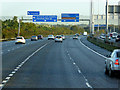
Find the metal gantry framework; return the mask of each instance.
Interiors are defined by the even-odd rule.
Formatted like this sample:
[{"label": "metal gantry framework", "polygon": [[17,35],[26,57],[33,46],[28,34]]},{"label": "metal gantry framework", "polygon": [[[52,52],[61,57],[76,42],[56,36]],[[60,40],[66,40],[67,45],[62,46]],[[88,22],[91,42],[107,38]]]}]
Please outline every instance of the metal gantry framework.
[{"label": "metal gantry framework", "polygon": [[[18,20],[19,22],[18,32],[18,36],[20,36],[20,22],[23,21],[32,21],[34,19],[26,19],[23,18]],[[90,26],[90,19],[79,19],[79,21],[88,21],[89,23],[89,28]],[[57,21],[61,21],[63,19],[57,19]]]}]

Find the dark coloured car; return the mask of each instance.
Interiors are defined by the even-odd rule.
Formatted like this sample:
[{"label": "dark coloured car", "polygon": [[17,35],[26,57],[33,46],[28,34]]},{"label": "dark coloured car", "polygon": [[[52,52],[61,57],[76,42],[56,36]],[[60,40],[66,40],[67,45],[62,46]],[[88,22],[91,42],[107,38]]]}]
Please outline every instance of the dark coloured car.
[{"label": "dark coloured car", "polygon": [[38,40],[41,39],[43,39],[43,36],[42,35],[38,35]]}]

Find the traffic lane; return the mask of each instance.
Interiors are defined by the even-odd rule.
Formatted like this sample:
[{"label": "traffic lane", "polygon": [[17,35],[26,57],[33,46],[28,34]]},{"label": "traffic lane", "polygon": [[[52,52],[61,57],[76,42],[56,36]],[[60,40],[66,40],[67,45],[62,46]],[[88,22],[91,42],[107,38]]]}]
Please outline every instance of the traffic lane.
[{"label": "traffic lane", "polygon": [[25,47],[20,48],[10,52],[11,53],[3,54],[2,57],[2,70],[3,74],[2,72],[3,76],[3,80],[14,68],[26,58],[37,49],[44,44],[49,42],[51,41],[42,41],[44,42],[39,42],[32,44],[28,45]]},{"label": "traffic lane", "polygon": [[56,42],[58,43],[53,42],[48,45],[42,49],[32,57],[30,58],[28,62],[23,65],[20,69],[10,80],[5,86],[5,88],[89,88],[86,85],[86,83],[82,75],[78,73],[77,69],[70,60],[70,59],[66,50],[64,47],[64,45],[67,40],[67,39],[62,43]]},{"label": "traffic lane", "polygon": [[[15,44],[15,40],[11,41],[0,42],[0,44],[1,42],[3,47],[7,47]],[[30,39],[26,39],[25,38],[26,42],[30,42],[32,40]],[[47,39],[47,37],[42,38],[45,39]]]},{"label": "traffic lane", "polygon": [[105,63],[105,59],[99,56],[91,51],[90,51],[86,48],[80,44],[79,40],[71,40],[73,39],[69,40],[69,42],[67,42],[66,47],[68,50],[71,56],[74,60],[78,66],[81,70],[81,71],[85,76],[88,80],[89,84],[94,88],[118,88],[118,79],[120,78],[110,78],[110,77],[105,75],[104,72]]},{"label": "traffic lane", "polygon": [[4,46],[2,46],[2,52],[0,53],[4,54],[8,53],[17,49],[20,48],[27,46],[31,44],[37,43],[42,41],[46,40],[46,39],[35,41],[31,41],[29,38],[27,41],[26,39],[26,44],[15,44],[15,42],[12,43],[12,44]]},{"label": "traffic lane", "polygon": [[95,51],[105,56],[108,55],[110,55],[111,52],[105,49],[95,45],[95,44],[92,43],[87,40],[87,37],[81,36],[80,39],[82,43],[83,43],[90,48]]}]

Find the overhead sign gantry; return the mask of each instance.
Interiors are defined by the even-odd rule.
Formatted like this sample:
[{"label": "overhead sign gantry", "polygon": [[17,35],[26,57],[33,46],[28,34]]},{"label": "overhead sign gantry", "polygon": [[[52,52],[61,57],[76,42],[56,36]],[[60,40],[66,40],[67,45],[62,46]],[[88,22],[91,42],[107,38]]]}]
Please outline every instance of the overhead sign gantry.
[{"label": "overhead sign gantry", "polygon": [[33,22],[57,22],[57,15],[36,15],[38,16],[33,16]]},{"label": "overhead sign gantry", "polygon": [[61,16],[61,22],[79,22],[79,14],[66,13],[62,13]]}]

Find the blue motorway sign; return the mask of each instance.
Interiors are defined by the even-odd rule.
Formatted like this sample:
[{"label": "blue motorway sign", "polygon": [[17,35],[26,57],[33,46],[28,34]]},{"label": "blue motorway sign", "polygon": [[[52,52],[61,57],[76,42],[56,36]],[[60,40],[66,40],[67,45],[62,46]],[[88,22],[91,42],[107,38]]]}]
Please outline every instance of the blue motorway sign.
[{"label": "blue motorway sign", "polygon": [[33,16],[33,22],[57,22],[57,15],[39,15],[37,16]]},{"label": "blue motorway sign", "polygon": [[40,11],[27,11],[27,15],[40,15]]},{"label": "blue motorway sign", "polygon": [[79,22],[79,14],[74,14],[66,13],[62,13],[61,16],[61,22]]},{"label": "blue motorway sign", "polygon": [[102,27],[106,27],[106,25],[102,24],[104,25],[94,25],[94,27],[99,27],[97,26]]}]

